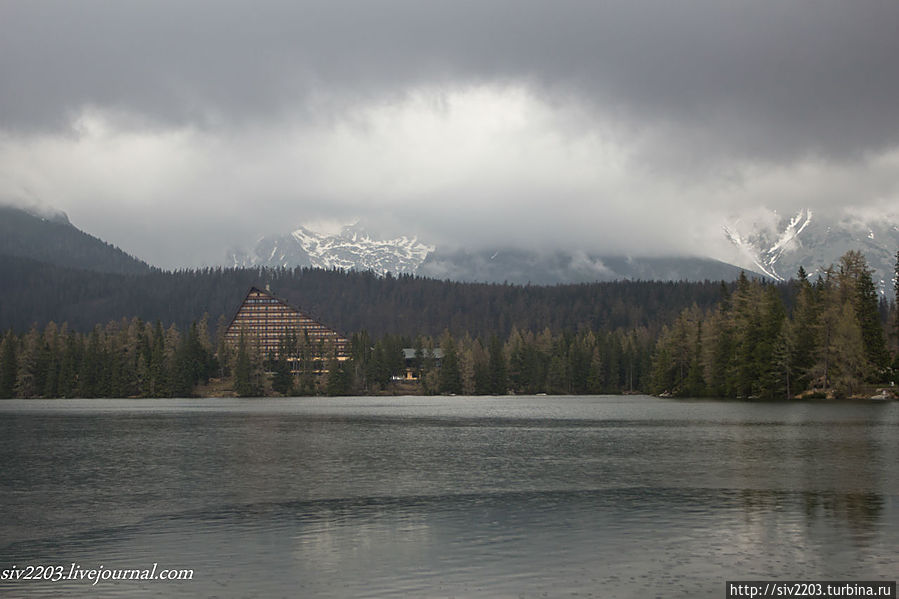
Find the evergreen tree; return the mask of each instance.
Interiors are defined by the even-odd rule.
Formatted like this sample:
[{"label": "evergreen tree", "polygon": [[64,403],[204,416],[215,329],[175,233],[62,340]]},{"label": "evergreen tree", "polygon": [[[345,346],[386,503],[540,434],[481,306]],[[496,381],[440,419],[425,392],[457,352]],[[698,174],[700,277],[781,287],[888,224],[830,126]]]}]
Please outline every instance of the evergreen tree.
[{"label": "evergreen tree", "polygon": [[259,395],[259,390],[254,380],[253,371],[248,343],[245,335],[241,332],[238,343],[235,366],[235,390],[238,396],[243,397],[253,397]]},{"label": "evergreen tree", "polygon": [[[786,317],[785,308],[776,288],[770,285],[765,287],[762,311],[762,320],[759,335],[759,341],[755,349],[755,358],[758,365],[759,378],[757,384],[757,393],[761,398],[770,399],[783,396],[783,374],[782,369],[785,363],[778,359],[777,345],[783,340],[782,336],[784,324]],[[787,373],[787,379],[793,373]]]},{"label": "evergreen tree", "polygon": [[774,385],[771,389],[773,396],[780,396],[786,399],[793,397],[798,379],[796,368],[797,350],[797,343],[794,324],[785,319],[782,324],[774,346],[772,381]]},{"label": "evergreen tree", "polygon": [[695,343],[689,368],[684,385],[684,395],[688,397],[703,397],[706,393],[706,388],[702,363],[702,320],[698,320],[696,324],[696,332]]},{"label": "evergreen tree", "polygon": [[444,334],[441,346],[443,353],[442,362],[438,377],[438,389],[440,393],[447,394],[460,394],[463,392],[462,383],[455,342],[448,332]]},{"label": "evergreen tree", "polygon": [[82,338],[73,332],[69,332],[65,339],[63,351],[60,366],[58,389],[58,397],[69,398],[77,396],[80,384],[78,378],[81,367],[81,363],[83,355],[83,343]]},{"label": "evergreen tree", "polygon": [[233,347],[228,342],[226,338],[228,323],[224,315],[220,315],[216,327],[216,349],[215,353],[216,357],[216,363],[218,367],[218,376],[221,380],[231,375],[232,362],[234,355]]},{"label": "evergreen tree", "polygon": [[729,376],[729,387],[734,391],[736,396],[746,398],[753,396],[758,392],[758,383],[761,367],[757,351],[757,347],[762,340],[762,319],[760,310],[761,296],[759,285],[751,283],[743,272],[733,294],[731,315],[734,337],[734,360],[730,363]]},{"label": "evergreen tree", "polygon": [[293,376],[288,359],[290,352],[291,339],[288,333],[285,333],[279,342],[279,347],[277,355],[270,357],[271,368],[273,372],[272,387],[274,391],[284,396],[291,395],[293,391]]},{"label": "evergreen tree", "polygon": [[2,345],[0,345],[0,399],[14,398],[16,385],[18,366],[16,351],[17,340],[15,334],[9,330],[3,338]]},{"label": "evergreen tree", "polygon": [[472,357],[472,371],[471,392],[476,395],[487,395],[493,392],[491,373],[491,356],[484,349],[480,342],[474,341],[472,345],[471,353]]},{"label": "evergreen tree", "polygon": [[[368,393],[370,389],[367,374],[371,360],[372,350],[372,343],[367,331],[364,330],[353,335],[350,341],[350,356],[352,361],[354,372],[354,379],[359,390],[363,393]],[[296,339],[292,342],[296,345]]]},{"label": "evergreen tree", "polygon": [[32,398],[37,396],[42,386],[39,358],[41,337],[34,326],[22,340],[18,357],[18,369],[15,388],[15,396],[22,398]]},{"label": "evergreen tree", "polygon": [[835,325],[834,336],[834,366],[832,370],[832,385],[836,394],[843,397],[850,396],[857,392],[861,383],[869,376],[871,364],[867,358],[863,332],[851,303],[843,304],[840,317]]},{"label": "evergreen tree", "polygon": [[99,325],[89,335],[85,347],[78,378],[79,384],[78,393],[80,397],[88,398],[101,397],[105,396],[104,379],[104,358],[101,337],[101,331]]},{"label": "evergreen tree", "polygon": [[804,270],[800,266],[797,292],[790,333],[794,346],[792,355],[793,389],[807,389],[811,384],[811,372],[816,360],[817,347],[816,340],[819,327],[819,305],[818,300],[820,296],[808,280]]},{"label": "evergreen tree", "polygon": [[166,357],[166,347],[165,334],[160,321],[157,321],[153,329],[152,338],[152,345],[150,353],[149,374],[149,383],[146,389],[147,396],[152,397],[171,397],[170,377]]},{"label": "evergreen tree", "polygon": [[559,355],[553,355],[550,360],[547,373],[546,388],[548,393],[555,394],[565,394],[570,393],[569,378],[566,361]]},{"label": "evergreen tree", "polygon": [[351,371],[352,365],[345,362],[339,362],[336,357],[329,364],[326,386],[326,393],[330,396],[344,396],[350,394],[352,387]]},{"label": "evergreen tree", "polygon": [[576,394],[584,394],[588,393],[590,380],[590,370],[592,357],[591,342],[587,335],[582,334],[573,339],[568,350],[568,367],[570,374],[572,392]]},{"label": "evergreen tree", "polygon": [[508,389],[507,370],[505,357],[502,344],[497,335],[493,335],[490,342],[489,351],[490,393],[497,395],[502,395],[507,393]]},{"label": "evergreen tree", "polygon": [[880,380],[889,363],[889,355],[883,330],[879,307],[879,300],[872,276],[872,271],[862,262],[863,266],[855,282],[855,288],[857,301],[855,306],[865,348],[867,360],[871,367],[871,373]]},{"label": "evergreen tree", "polygon": [[710,339],[704,346],[708,348],[707,353],[704,359],[706,365],[708,393],[715,397],[731,397],[736,393],[730,382],[729,374],[734,353],[734,335],[729,313],[721,306],[713,315],[710,320],[710,325],[705,328],[709,331]]}]

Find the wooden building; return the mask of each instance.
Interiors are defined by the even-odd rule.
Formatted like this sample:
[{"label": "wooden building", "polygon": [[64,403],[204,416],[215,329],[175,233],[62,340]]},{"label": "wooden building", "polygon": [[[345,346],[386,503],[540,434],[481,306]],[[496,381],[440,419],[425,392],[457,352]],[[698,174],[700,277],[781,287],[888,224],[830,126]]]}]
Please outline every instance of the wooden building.
[{"label": "wooden building", "polygon": [[241,335],[265,356],[277,357],[283,339],[293,333],[300,344],[307,343],[315,351],[324,353],[321,358],[328,359],[336,353],[337,359],[342,361],[348,359],[348,340],[337,332],[316,321],[298,309],[275,297],[268,292],[252,287],[227,328],[225,335],[228,342],[237,347]]}]

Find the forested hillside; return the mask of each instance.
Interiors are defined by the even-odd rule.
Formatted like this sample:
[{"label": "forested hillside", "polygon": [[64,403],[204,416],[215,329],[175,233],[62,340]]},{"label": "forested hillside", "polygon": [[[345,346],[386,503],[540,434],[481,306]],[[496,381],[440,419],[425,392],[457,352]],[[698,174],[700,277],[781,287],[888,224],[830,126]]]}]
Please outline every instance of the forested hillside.
[{"label": "forested hillside", "polygon": [[378,277],[370,273],[316,270],[210,269],[170,272],[155,271],[140,275],[120,275],[65,268],[14,257],[0,256],[0,330],[27,331],[33,324],[41,328],[51,321],[78,331],[88,332],[97,324],[135,317],[185,329],[206,314],[212,324],[222,317],[230,319],[251,286],[270,287],[273,294],[306,311],[329,326],[347,334],[364,330],[376,338],[388,333],[407,336],[438,335],[447,329],[455,335],[508,335],[514,327],[523,330],[576,331],[580,329],[609,330],[643,327],[656,331],[676,318],[681,310],[694,304],[706,310],[721,297],[721,282],[617,282],[542,287],[446,282],[412,276]]},{"label": "forested hillside", "polygon": [[[864,396],[871,384],[888,384],[899,365],[895,350],[897,323],[895,303],[880,300],[862,254],[851,252],[812,283],[800,271],[798,280],[780,285],[742,277],[735,284],[625,283],[538,287],[449,283],[407,276],[398,278],[322,270],[213,270],[124,276],[77,271],[20,260],[0,261],[13,284],[3,288],[0,310],[6,319],[17,310],[73,317],[4,333],[0,342],[0,397],[182,396],[197,393],[197,386],[214,378],[218,394],[338,395],[400,392],[466,394],[543,393],[616,393],[641,390],[687,397],[790,398],[798,396]],[[242,338],[238,348],[224,342],[224,325],[250,285],[270,285],[275,292],[350,333],[350,360],[339,361],[333,349],[286,336],[278,352],[265,356]],[[398,388],[398,381],[407,375],[403,347],[415,347],[414,387]],[[186,324],[172,324],[209,312]],[[441,349],[439,365],[432,350]]]},{"label": "forested hillside", "polygon": [[78,229],[70,223],[62,212],[53,217],[42,217],[18,208],[0,205],[0,255],[22,257],[50,264],[111,273],[146,273],[152,269],[149,265],[129,255],[120,249]]},{"label": "forested hillside", "polygon": [[[694,307],[683,311],[674,324],[662,331],[654,357],[651,389],[655,392],[687,397],[729,397],[790,398],[800,394],[843,397],[856,395],[863,391],[866,383],[889,384],[899,366],[899,354],[893,359],[887,341],[897,339],[895,304],[880,300],[864,255],[851,250],[812,283],[801,269],[797,280],[790,284],[791,310],[774,287],[741,277],[733,293],[709,311]],[[894,330],[886,335],[884,325]]]}]

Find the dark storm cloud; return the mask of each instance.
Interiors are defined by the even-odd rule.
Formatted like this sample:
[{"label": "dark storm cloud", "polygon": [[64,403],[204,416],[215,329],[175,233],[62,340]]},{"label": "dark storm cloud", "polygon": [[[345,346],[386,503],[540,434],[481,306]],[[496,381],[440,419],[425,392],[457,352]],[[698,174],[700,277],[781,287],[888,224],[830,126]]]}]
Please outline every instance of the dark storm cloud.
[{"label": "dark storm cloud", "polygon": [[703,254],[728,259],[721,224],[731,217],[767,221],[804,207],[821,212],[851,207],[875,215],[899,213],[899,3],[894,0],[686,1],[377,0],[337,1],[3,0],[0,4],[0,202],[40,203],[65,210],[77,225],[165,268],[221,261],[227,248],[313,221],[332,223],[363,219],[394,235],[419,233],[428,243],[473,246],[504,245],[620,252]]},{"label": "dark storm cloud", "polygon": [[4,2],[0,7],[0,64],[2,95],[0,126],[14,130],[62,127],[85,106],[117,110],[164,124],[205,126],[270,119],[279,114],[325,117],[342,106],[400,93],[406,88],[436,83],[524,82],[548,97],[575,98],[638,129],[651,128],[695,146],[694,151],[727,152],[774,159],[800,154],[844,156],[894,145],[899,139],[899,4],[893,0],[816,0],[739,2],[646,0],[615,2],[452,1],[268,2],[102,2],[84,0],[49,2]]}]

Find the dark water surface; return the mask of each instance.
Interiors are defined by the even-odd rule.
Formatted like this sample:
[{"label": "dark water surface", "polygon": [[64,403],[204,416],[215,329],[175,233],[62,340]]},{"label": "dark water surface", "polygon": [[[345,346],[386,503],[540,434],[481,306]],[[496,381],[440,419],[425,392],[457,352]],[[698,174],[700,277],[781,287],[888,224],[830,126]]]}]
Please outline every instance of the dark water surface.
[{"label": "dark water surface", "polygon": [[12,596],[389,597],[724,597],[724,580],[772,579],[896,580],[899,560],[899,403],[754,403],[660,400],[647,397],[583,397],[441,398],[410,397],[266,400],[73,400],[0,402],[0,569],[41,564],[115,569],[186,568],[195,571],[191,582],[0,582],[0,593]]}]

